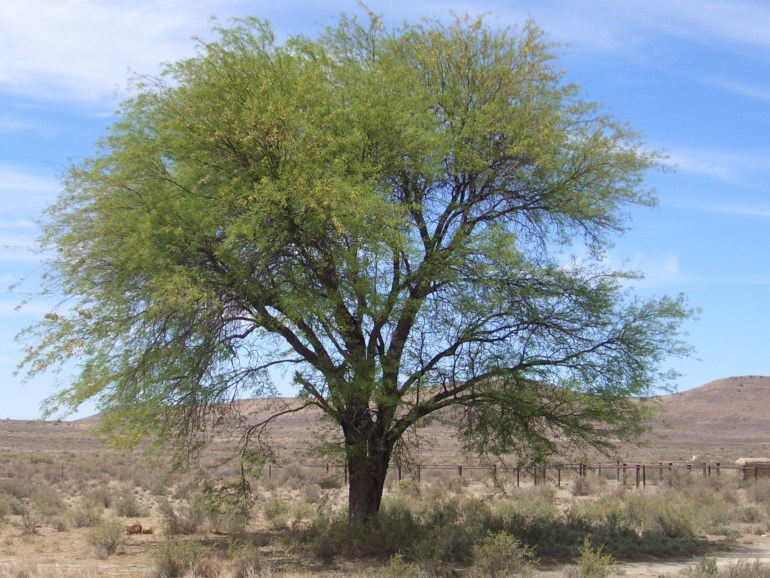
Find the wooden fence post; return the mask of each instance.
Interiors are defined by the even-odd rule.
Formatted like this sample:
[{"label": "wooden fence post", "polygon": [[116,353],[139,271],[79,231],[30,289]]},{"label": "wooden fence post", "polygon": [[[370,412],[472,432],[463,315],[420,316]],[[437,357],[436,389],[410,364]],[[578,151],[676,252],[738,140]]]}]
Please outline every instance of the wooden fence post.
[{"label": "wooden fence post", "polygon": [[462,477],[463,473],[463,469],[462,465],[458,465],[457,468],[458,476],[461,477]]}]

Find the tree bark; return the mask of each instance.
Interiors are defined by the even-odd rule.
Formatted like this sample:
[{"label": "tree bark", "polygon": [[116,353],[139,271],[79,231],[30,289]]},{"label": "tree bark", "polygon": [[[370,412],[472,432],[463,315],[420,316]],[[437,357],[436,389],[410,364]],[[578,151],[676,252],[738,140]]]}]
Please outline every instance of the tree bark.
[{"label": "tree bark", "polygon": [[346,436],[349,495],[349,522],[368,523],[375,521],[380,508],[385,480],[387,474],[392,448],[391,444],[381,443],[373,443],[371,439],[354,440]]}]

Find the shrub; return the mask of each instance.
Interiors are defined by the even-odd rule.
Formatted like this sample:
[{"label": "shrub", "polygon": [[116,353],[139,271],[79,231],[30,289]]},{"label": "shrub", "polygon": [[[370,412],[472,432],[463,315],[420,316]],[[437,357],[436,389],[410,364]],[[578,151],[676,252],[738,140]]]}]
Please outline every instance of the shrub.
[{"label": "shrub", "polygon": [[222,561],[214,557],[205,557],[198,559],[194,562],[192,572],[193,576],[200,578],[217,578],[223,575],[223,565]]},{"label": "shrub", "polygon": [[40,523],[40,519],[38,514],[30,505],[24,505],[22,509],[20,526],[23,534],[26,535],[31,535],[35,534]]},{"label": "shrub", "polygon": [[700,578],[715,577],[719,573],[716,558],[707,556],[703,558],[694,566],[692,566],[680,572],[680,576],[686,576],[692,578]]},{"label": "shrub", "polygon": [[76,528],[93,527],[102,520],[102,513],[101,509],[98,510],[93,507],[78,507],[69,512],[69,516],[72,526]]},{"label": "shrub", "polygon": [[605,578],[611,574],[614,570],[615,562],[611,555],[604,553],[602,546],[596,547],[592,547],[590,538],[586,536],[580,549],[580,555],[576,563],[577,576],[580,578]]},{"label": "shrub", "polygon": [[182,506],[175,508],[168,500],[164,499],[159,502],[159,508],[163,521],[165,532],[169,535],[185,535],[194,534],[198,529],[202,520],[202,515],[200,511],[190,506]]},{"label": "shrub", "polygon": [[532,571],[533,550],[524,546],[512,536],[504,531],[496,533],[490,533],[479,543],[473,547],[473,566],[470,574],[475,577],[491,577],[517,575],[530,575]]},{"label": "shrub", "polygon": [[94,549],[96,555],[100,558],[104,558],[116,554],[123,543],[125,533],[125,529],[122,523],[116,519],[109,519],[101,522],[90,531],[87,538],[89,543]]},{"label": "shrub", "polygon": [[577,496],[589,496],[598,494],[607,487],[607,478],[594,472],[585,472],[585,475],[579,475],[572,481],[572,493]]},{"label": "shrub", "polygon": [[134,494],[129,493],[122,496],[115,501],[115,513],[119,516],[129,518],[141,517],[146,514],[146,510],[138,502]]},{"label": "shrub", "polygon": [[390,557],[388,564],[376,572],[375,575],[378,578],[412,578],[419,575],[419,569],[415,564],[407,562],[404,558],[402,554],[395,554]]},{"label": "shrub", "polygon": [[198,554],[197,550],[192,544],[168,540],[162,544],[158,549],[155,556],[155,571],[154,576],[157,578],[175,578],[184,576],[190,570],[194,567]]},{"label": "shrub", "polygon": [[113,498],[111,491],[106,485],[101,485],[91,490],[84,495],[84,501],[85,503],[94,507],[109,508],[112,506]]}]

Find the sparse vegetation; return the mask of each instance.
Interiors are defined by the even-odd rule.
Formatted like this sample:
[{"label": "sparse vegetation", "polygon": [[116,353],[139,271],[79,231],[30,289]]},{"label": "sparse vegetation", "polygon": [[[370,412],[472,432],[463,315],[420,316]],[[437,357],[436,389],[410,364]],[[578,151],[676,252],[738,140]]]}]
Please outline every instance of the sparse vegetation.
[{"label": "sparse vegetation", "polygon": [[98,558],[104,558],[116,554],[124,541],[125,533],[125,529],[122,523],[116,519],[108,519],[101,522],[89,531],[88,536],[88,542],[93,548],[95,553]]}]

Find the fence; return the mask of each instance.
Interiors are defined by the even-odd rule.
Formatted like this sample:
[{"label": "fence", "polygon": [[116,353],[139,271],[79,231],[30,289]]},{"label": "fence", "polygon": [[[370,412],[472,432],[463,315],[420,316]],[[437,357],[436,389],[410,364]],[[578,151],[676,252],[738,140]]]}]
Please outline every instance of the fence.
[{"label": "fence", "polygon": [[[633,483],[637,488],[646,486],[648,482],[659,483],[665,476],[677,471],[700,474],[704,477],[719,476],[724,470],[741,472],[744,479],[758,478],[770,475],[770,470],[767,466],[723,464],[719,462],[703,462],[699,463],[679,462],[635,463],[621,462],[607,462],[590,464],[565,464],[537,467],[481,465],[439,464],[414,464],[408,467],[396,465],[391,468],[389,475],[396,475],[399,482],[406,475],[420,481],[424,473],[434,471],[455,475],[462,477],[474,472],[481,472],[485,477],[507,475],[515,478],[515,483],[517,487],[530,480],[534,485],[552,483],[561,488],[564,475],[584,477],[590,472],[608,478],[614,478],[625,485]],[[325,469],[326,474],[340,473],[344,483],[348,483],[348,471],[346,466],[341,464],[300,464],[302,468]],[[272,477],[274,469],[282,466],[269,464],[266,471],[268,478]]]}]

